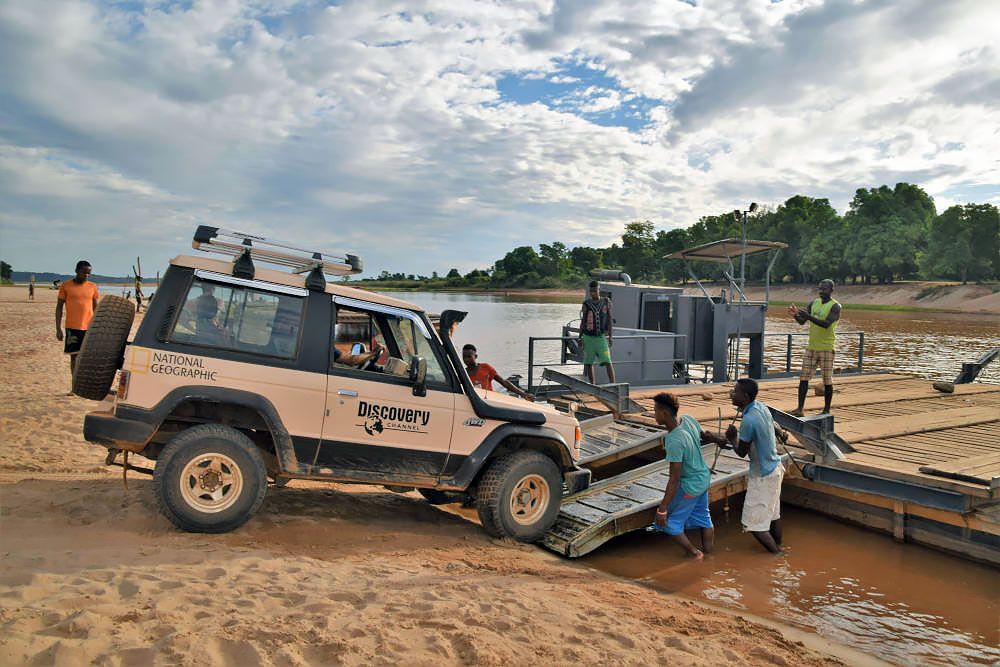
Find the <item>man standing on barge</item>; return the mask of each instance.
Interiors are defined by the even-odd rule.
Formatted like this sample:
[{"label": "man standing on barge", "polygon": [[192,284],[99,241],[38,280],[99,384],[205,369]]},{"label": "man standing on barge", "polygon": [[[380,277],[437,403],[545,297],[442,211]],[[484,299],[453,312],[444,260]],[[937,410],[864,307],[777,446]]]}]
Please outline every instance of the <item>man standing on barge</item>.
[{"label": "man standing on barge", "polygon": [[583,301],[581,312],[581,324],[580,328],[585,376],[590,384],[596,384],[594,365],[595,361],[606,368],[609,383],[615,383],[615,374],[611,359],[610,349],[612,345],[613,321],[610,299],[600,297],[598,281],[594,280],[589,283],[589,298]]},{"label": "man standing on barge", "polygon": [[809,321],[808,344],[803,356],[798,389],[798,406],[791,414],[797,417],[802,417],[809,383],[818,364],[821,369],[824,388],[824,413],[830,413],[833,393],[832,375],[833,371],[835,334],[841,314],[841,304],[832,299],[834,284],[833,280],[825,279],[819,283],[819,297],[814,300],[807,309],[797,308],[794,304],[790,306],[788,312],[800,326]]}]

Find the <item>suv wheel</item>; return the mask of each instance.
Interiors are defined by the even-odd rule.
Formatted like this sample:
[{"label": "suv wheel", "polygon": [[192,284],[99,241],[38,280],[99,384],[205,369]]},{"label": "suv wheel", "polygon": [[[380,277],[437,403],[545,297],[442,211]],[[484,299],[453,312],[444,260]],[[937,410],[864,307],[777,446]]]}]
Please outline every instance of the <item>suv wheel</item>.
[{"label": "suv wheel", "polygon": [[256,446],[246,435],[228,426],[209,424],[186,429],[172,439],[158,457],[154,472],[153,489],[161,512],[177,527],[192,532],[220,533],[232,530],[242,525],[257,511],[264,499],[267,483],[266,466]]},{"label": "suv wheel", "polygon": [[559,469],[551,459],[540,453],[532,451],[518,451],[494,460],[483,474],[479,482],[476,505],[480,520],[487,533],[495,537],[509,537],[522,542],[532,542],[541,538],[554,522],[558,513],[561,499],[562,481]]},{"label": "suv wheel", "polygon": [[117,371],[122,365],[125,347],[135,314],[135,308],[128,299],[108,294],[101,299],[91,321],[75,363],[75,370],[72,381],[73,393],[83,398],[94,400],[102,400],[107,396]]}]

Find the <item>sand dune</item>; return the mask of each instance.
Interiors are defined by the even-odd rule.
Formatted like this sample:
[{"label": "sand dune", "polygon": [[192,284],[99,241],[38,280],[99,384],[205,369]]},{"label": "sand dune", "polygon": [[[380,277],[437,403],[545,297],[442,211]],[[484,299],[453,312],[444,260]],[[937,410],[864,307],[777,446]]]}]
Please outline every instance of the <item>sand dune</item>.
[{"label": "sand dune", "polygon": [[428,506],[417,494],[397,495],[378,488],[293,482],[285,489],[271,489],[260,514],[234,533],[212,536],[179,532],[157,513],[148,477],[131,473],[126,493],[119,470],[103,467],[103,451],[81,440],[82,415],[94,404],[65,394],[69,386],[68,366],[55,339],[51,301],[0,303],[2,373],[8,388],[0,409],[0,664],[117,665],[180,664],[245,665],[312,665],[394,663],[421,665],[542,663],[563,664],[817,664],[833,662],[769,627],[610,577],[533,547],[491,540],[469,519]]}]

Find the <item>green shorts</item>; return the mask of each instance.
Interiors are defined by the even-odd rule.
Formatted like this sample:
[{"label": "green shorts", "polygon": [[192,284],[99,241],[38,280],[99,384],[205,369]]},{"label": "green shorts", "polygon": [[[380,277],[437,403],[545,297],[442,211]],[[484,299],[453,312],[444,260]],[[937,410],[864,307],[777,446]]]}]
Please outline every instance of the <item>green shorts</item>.
[{"label": "green shorts", "polygon": [[611,364],[611,357],[610,350],[606,336],[598,336],[582,335],[583,345],[583,364],[590,365],[597,363],[604,365]]}]

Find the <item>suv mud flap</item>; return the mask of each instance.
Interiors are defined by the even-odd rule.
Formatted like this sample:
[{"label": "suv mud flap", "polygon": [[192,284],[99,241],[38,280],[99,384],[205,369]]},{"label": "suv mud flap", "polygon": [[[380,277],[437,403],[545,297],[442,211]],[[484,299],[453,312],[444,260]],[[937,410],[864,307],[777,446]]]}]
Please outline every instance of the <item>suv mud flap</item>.
[{"label": "suv mud flap", "polygon": [[590,486],[592,472],[588,469],[582,468],[564,472],[563,476],[566,489],[566,495],[572,495],[586,489]]},{"label": "suv mud flap", "polygon": [[153,425],[139,421],[117,418],[111,412],[104,413],[88,413],[84,419],[83,431],[85,440],[104,446],[133,451],[141,451],[154,433]]},{"label": "suv mud flap", "polygon": [[554,429],[542,426],[532,426],[507,423],[494,429],[471,454],[465,457],[452,477],[444,477],[435,488],[446,491],[464,491],[471,485],[495,449],[507,439],[513,437],[544,441],[559,450],[560,460],[556,462],[561,470],[576,471],[568,447],[562,435]]}]

